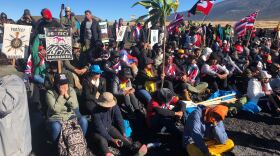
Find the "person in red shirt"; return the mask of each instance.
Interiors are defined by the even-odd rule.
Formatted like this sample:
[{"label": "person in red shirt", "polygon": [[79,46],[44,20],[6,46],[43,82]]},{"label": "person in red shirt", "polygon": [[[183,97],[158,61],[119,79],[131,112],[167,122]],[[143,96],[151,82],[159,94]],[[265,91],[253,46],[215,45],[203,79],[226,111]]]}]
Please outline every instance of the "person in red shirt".
[{"label": "person in red shirt", "polygon": [[178,138],[181,138],[183,133],[183,129],[176,125],[179,122],[184,120],[184,113],[186,109],[186,105],[184,102],[180,101],[178,97],[169,89],[165,88],[159,90],[154,94],[155,96],[150,102],[148,105],[147,114],[147,121],[149,128],[150,128],[155,132],[161,132],[164,127],[167,129],[165,130]]}]

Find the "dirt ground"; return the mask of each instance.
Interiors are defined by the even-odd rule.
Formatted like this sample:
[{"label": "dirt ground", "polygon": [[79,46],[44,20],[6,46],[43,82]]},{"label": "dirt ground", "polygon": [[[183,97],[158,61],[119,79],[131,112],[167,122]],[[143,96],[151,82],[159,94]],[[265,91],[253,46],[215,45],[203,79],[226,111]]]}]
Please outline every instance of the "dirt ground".
[{"label": "dirt ground", "polygon": [[229,138],[233,139],[235,146],[234,150],[232,152],[237,156],[269,156],[280,155],[280,117],[273,117],[266,113],[254,114],[242,112],[237,115],[237,116],[232,118],[228,118],[224,121],[225,125]]}]

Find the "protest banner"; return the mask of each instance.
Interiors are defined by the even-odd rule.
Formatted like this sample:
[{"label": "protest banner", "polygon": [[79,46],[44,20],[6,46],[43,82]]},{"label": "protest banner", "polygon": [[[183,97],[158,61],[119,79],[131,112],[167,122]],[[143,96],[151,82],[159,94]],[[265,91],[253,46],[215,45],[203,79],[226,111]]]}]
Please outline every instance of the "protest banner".
[{"label": "protest banner", "polygon": [[100,25],[101,33],[101,39],[103,43],[109,42],[108,32],[107,23],[108,22],[100,22],[99,25]]},{"label": "protest banner", "polygon": [[151,30],[151,47],[155,46],[153,45],[159,42],[159,37],[158,39],[159,34],[158,36],[159,31],[157,30]]},{"label": "protest banner", "polygon": [[8,57],[6,58],[13,59],[24,58],[25,54],[29,53],[28,52],[30,36],[32,27],[31,26],[27,26],[12,24],[4,24],[4,34],[3,41],[2,52]]},{"label": "protest banner", "polygon": [[48,61],[67,60],[71,60],[73,59],[72,52],[72,46],[71,29],[57,28],[45,28],[46,49],[46,60]]},{"label": "protest banner", "polygon": [[124,36],[127,28],[127,26],[121,26],[119,30],[118,31],[117,36],[117,40],[116,41],[118,42],[123,41]]}]

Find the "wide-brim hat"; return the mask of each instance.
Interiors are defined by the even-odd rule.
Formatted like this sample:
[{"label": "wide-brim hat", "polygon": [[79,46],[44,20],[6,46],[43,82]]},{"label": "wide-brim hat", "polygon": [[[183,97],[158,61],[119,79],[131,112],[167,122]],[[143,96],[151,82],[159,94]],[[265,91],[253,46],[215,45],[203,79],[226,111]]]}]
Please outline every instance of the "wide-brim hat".
[{"label": "wide-brim hat", "polygon": [[268,72],[266,71],[260,71],[260,78],[263,79],[268,79],[272,78],[272,75],[268,74]]},{"label": "wide-brim hat", "polygon": [[117,100],[113,95],[112,93],[108,92],[103,92],[105,93],[101,94],[97,100],[97,104],[102,107],[106,108],[110,108],[116,105],[117,104]]}]

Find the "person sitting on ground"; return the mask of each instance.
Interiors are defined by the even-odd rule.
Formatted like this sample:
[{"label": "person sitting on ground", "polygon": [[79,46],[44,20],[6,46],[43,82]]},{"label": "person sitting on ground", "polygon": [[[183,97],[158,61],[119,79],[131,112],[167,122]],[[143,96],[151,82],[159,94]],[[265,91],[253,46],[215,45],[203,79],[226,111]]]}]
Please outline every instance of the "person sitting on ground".
[{"label": "person sitting on ground", "polygon": [[212,54],[206,63],[202,66],[201,73],[202,81],[207,82],[209,85],[210,89],[216,91],[220,89],[227,89],[228,85],[227,83],[227,79],[229,72],[227,69],[219,64],[218,65],[218,60],[219,60],[218,56]]},{"label": "person sitting on ground", "polygon": [[[164,64],[161,64],[159,68],[158,69],[158,75],[161,75],[162,80],[164,77],[164,86],[165,86],[174,92],[174,83],[175,85],[177,81],[178,82],[180,72],[181,74],[182,72],[178,67],[177,65],[173,63],[174,59],[171,53],[166,53],[166,59]],[[165,66],[164,71],[162,71],[162,67],[163,65]]]},{"label": "person sitting on ground", "polygon": [[273,91],[269,83],[271,76],[271,75],[266,72],[268,71],[260,71],[258,78],[254,77],[248,82],[247,95],[250,101],[252,101],[262,108],[262,111],[269,113],[276,114],[280,114],[280,107],[278,103],[273,99],[273,95],[274,95]]},{"label": "person sitting on ground", "polygon": [[180,69],[180,70],[185,72],[186,71],[187,63],[185,55],[185,53],[184,49],[179,49],[177,52],[177,53],[174,58],[174,64],[176,64]]},{"label": "person sitting on ground", "polygon": [[176,126],[177,120],[178,122],[182,119],[184,119],[184,113],[186,109],[186,104],[180,101],[178,97],[169,89],[165,88],[159,90],[154,94],[153,98],[148,105],[147,112],[147,121],[148,127],[149,127],[155,132],[161,132],[162,128],[166,127],[167,132],[168,132],[175,136],[179,139],[181,139],[183,132],[184,131]]},{"label": "person sitting on ground", "polygon": [[74,43],[73,48],[73,60],[67,60],[63,61],[63,65],[65,68],[66,69],[79,76],[83,75],[88,71],[89,67],[87,63],[88,62],[87,57],[85,53],[81,53],[81,48],[79,43]]},{"label": "person sitting on ground", "polygon": [[[196,110],[191,113],[188,117],[185,125],[184,132],[184,142],[186,146],[187,151],[190,156],[196,156],[215,155],[219,155],[223,153],[228,152],[232,150],[234,146],[234,144],[232,140],[228,138],[227,134],[224,127],[223,121],[228,112],[228,108],[226,106],[220,105],[213,107],[206,107],[202,105],[199,105]],[[205,139],[208,140],[209,141],[205,141]]]},{"label": "person sitting on ground", "polygon": [[[45,48],[41,45],[39,45],[39,42],[34,41],[34,43],[32,49],[32,54],[31,54],[34,67],[33,77],[33,81],[40,84],[44,84],[46,72],[46,61],[45,63],[46,52]],[[34,40],[39,40],[38,37]]]},{"label": "person sitting on ground", "polygon": [[151,58],[146,58],[145,64],[145,68],[138,73],[136,77],[134,82],[137,90],[136,93],[140,94],[141,98],[143,95],[146,101],[146,105],[151,99],[151,95],[149,94],[153,94],[157,89],[157,85],[159,84],[160,80],[157,75],[155,71],[153,66],[154,62]]},{"label": "person sitting on ground", "polygon": [[82,130],[84,135],[86,134],[88,125],[88,122],[85,117],[83,117],[80,113],[79,108],[79,104],[77,98],[76,93],[74,89],[68,85],[69,81],[64,74],[57,74],[54,79],[56,81],[54,82],[55,86],[52,89],[48,90],[46,96],[46,103],[48,106],[48,114],[47,112],[48,121],[47,128],[51,136],[51,141],[55,143],[57,143],[59,136],[61,133],[61,122],[71,120],[69,119],[77,118]]},{"label": "person sitting on ground", "polygon": [[[89,70],[90,73],[87,76],[84,80],[83,83],[83,96],[81,97],[85,98],[84,104],[87,104],[81,108],[85,109],[85,114],[90,114],[92,111],[97,105],[96,101],[100,95],[101,94],[105,92],[106,92],[106,80],[100,75],[104,72],[100,69],[100,66],[98,65],[92,65]],[[83,108],[84,107],[86,108]]]},{"label": "person sitting on ground", "polygon": [[141,103],[138,100],[135,95],[135,90],[132,85],[131,79],[133,78],[131,71],[132,70],[128,67],[124,67],[113,79],[112,86],[112,93],[115,95],[119,102],[122,111],[126,116],[124,117],[133,117],[139,113],[144,113],[142,112],[141,112],[143,108]]},{"label": "person sitting on ground", "polygon": [[118,148],[125,148],[129,150],[130,152],[134,153],[138,152],[138,156],[144,156],[147,152],[147,146],[145,145],[140,146],[131,142],[125,135],[124,121],[123,120],[119,107],[118,107],[116,98],[110,93],[108,92],[103,92],[105,93],[101,94],[97,101],[97,107],[93,110],[92,114],[93,120],[93,133],[92,137],[94,142],[97,146],[100,151],[100,155],[109,156],[113,156],[112,152],[110,151],[108,147],[108,143],[112,144]]},{"label": "person sitting on ground", "polygon": [[104,48],[104,45],[101,40],[97,40],[95,44],[95,47],[90,49],[88,54],[89,60],[89,61],[91,64],[95,64],[100,66],[104,66],[102,65],[109,59],[110,55],[108,51]]}]

